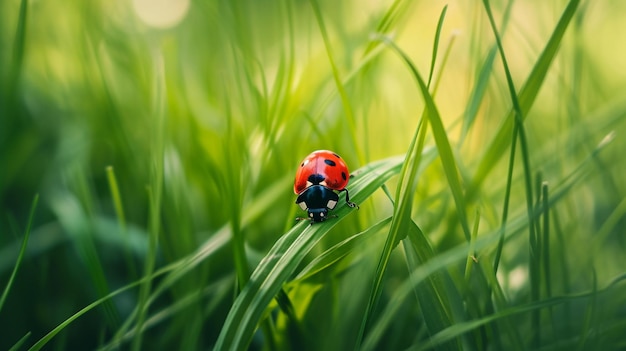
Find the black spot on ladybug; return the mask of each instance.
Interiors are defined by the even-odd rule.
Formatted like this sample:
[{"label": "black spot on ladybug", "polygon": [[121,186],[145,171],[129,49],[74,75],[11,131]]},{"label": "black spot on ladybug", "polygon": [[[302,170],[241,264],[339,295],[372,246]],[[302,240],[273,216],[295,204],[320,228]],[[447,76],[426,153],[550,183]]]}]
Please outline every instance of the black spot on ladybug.
[{"label": "black spot on ladybug", "polygon": [[325,177],[319,174],[313,174],[308,177],[308,182],[309,182],[313,184],[319,184],[326,179],[325,178]]},{"label": "black spot on ladybug", "polygon": [[300,167],[304,167],[305,163],[303,161],[300,166]]},{"label": "black spot on ladybug", "polygon": [[341,175],[343,179],[344,180],[348,179],[347,178],[346,174],[344,173],[346,172],[341,172]]},{"label": "black spot on ladybug", "polygon": [[338,154],[334,153],[331,153],[338,158],[341,158]]},{"label": "black spot on ladybug", "polygon": [[327,165],[332,166],[336,166],[336,163],[334,161],[327,159],[324,160],[324,161]]}]

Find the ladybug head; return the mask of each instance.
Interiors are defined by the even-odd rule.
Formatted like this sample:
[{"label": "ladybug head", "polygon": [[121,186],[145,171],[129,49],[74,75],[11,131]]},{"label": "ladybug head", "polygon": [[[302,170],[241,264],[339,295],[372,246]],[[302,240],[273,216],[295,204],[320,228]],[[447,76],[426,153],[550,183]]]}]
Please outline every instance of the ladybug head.
[{"label": "ladybug head", "polygon": [[302,192],[299,195],[296,202],[302,209],[307,211],[308,218],[313,222],[324,222],[328,217],[328,211],[334,209],[338,201],[338,195],[333,191],[321,185],[314,185],[307,188]]}]

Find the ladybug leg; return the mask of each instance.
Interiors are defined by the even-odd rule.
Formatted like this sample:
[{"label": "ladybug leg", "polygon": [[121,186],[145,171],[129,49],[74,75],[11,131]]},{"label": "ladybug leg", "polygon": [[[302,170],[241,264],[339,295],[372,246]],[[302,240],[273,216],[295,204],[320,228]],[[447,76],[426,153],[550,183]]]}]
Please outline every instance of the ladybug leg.
[{"label": "ladybug leg", "polygon": [[359,206],[355,203],[350,201],[349,198],[349,193],[347,188],[344,188],[339,192],[344,191],[346,192],[346,196],[345,199],[348,206],[350,207],[359,209]]}]

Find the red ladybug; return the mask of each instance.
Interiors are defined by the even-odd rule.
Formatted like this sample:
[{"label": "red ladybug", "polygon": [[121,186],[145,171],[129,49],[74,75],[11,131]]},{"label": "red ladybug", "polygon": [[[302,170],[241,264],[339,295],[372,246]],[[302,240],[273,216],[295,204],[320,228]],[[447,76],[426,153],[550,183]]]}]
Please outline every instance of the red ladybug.
[{"label": "red ladybug", "polygon": [[298,196],[295,203],[308,213],[308,218],[314,222],[321,222],[327,219],[328,215],[328,210],[334,209],[339,199],[338,195],[335,191],[341,192],[346,191],[346,200],[347,206],[359,208],[355,203],[349,201],[349,194],[347,189],[345,188],[349,180],[349,171],[345,163],[341,157],[332,151],[324,150],[319,150],[311,153],[304,159],[297,170],[294,185],[294,191]]}]

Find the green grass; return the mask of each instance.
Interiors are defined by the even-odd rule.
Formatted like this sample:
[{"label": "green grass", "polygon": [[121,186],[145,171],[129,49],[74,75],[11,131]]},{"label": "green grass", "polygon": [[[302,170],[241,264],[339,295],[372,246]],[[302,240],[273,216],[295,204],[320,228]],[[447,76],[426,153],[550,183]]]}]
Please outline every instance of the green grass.
[{"label": "green grass", "polygon": [[[12,0],[0,3],[0,287],[0,349],[23,350],[57,349],[374,350],[505,350],[623,349],[626,320],[626,162],[622,161],[626,128],[626,77],[620,67],[621,5],[572,0],[555,3],[499,1],[414,2],[403,0],[370,3],[315,0],[300,2],[223,1],[191,4],[182,22],[165,29],[143,23],[132,2],[51,3]],[[292,183],[298,162],[313,149],[333,149],[347,161],[352,175],[348,187],[358,210],[341,203],[332,213],[338,217],[316,225],[301,221]]]}]

